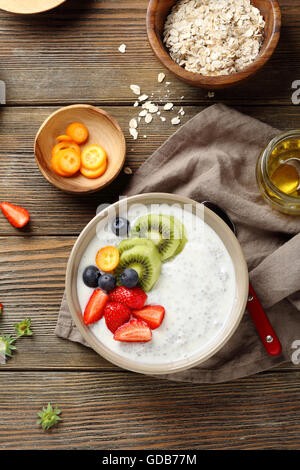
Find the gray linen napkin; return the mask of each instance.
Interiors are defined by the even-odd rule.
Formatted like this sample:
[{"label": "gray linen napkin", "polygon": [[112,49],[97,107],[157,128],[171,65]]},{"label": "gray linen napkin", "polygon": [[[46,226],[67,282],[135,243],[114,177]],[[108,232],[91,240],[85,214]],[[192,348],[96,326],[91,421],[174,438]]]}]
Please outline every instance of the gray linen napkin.
[{"label": "gray linen napkin", "polygon": [[[266,311],[283,346],[283,353],[278,357],[271,357],[265,352],[247,310],[238,329],[226,345],[213,357],[203,364],[186,371],[162,376],[169,380],[199,383],[222,382],[253,374],[265,370],[285,361],[291,361],[294,350],[293,342],[300,339],[300,218],[281,214],[268,206],[259,193],[255,178],[255,164],[261,149],[280,131],[218,103],[207,108],[184,125],[159,148],[141,167],[132,178],[125,194],[130,195],[148,192],[164,192],[180,194],[198,201],[211,200],[225,209],[237,225],[239,240],[243,248],[248,265],[252,284]],[[85,344],[72,322],[66,301],[64,296],[62,303],[56,330],[58,336]]]}]

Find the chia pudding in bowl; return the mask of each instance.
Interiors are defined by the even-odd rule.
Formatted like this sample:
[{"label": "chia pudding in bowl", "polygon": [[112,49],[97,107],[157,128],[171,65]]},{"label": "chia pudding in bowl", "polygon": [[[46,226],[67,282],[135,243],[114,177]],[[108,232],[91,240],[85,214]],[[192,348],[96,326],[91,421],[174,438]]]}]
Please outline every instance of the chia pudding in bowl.
[{"label": "chia pudding in bowl", "polygon": [[248,280],[247,267],[237,240],[223,222],[205,207],[191,200],[172,195],[152,194],[131,197],[113,205],[96,216],[79,238],[70,257],[67,275],[67,296],[72,315],[82,334],[92,347],[103,356],[119,366],[139,372],[159,374],[183,370],[204,361],[222,347],[236,329],[244,311],[247,297]]}]

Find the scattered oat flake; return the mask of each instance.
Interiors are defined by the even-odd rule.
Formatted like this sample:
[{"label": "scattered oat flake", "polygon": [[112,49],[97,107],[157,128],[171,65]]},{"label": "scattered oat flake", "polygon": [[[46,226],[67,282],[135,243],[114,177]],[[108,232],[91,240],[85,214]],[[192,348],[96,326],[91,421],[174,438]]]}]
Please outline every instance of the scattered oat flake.
[{"label": "scattered oat flake", "polygon": [[179,122],[181,122],[179,117],[177,116],[178,117],[174,117],[171,121],[172,125],[177,125],[181,123]]},{"label": "scattered oat flake", "polygon": [[140,117],[143,117],[147,115],[147,110],[145,109],[143,109],[139,114]]},{"label": "scattered oat flake", "polygon": [[165,110],[167,111],[172,109],[174,105],[172,104],[174,103],[166,103],[164,106],[164,110]]},{"label": "scattered oat flake", "polygon": [[142,108],[143,108],[147,110],[149,110],[149,108],[152,104],[152,102],[150,101],[145,102],[142,106]]},{"label": "scattered oat flake", "polygon": [[209,91],[207,95],[209,99],[210,98],[214,98],[215,97],[215,93],[213,91]]},{"label": "scattered oat flake", "polygon": [[162,116],[160,117],[161,121],[165,122],[166,120],[166,118]]},{"label": "scattered oat flake", "polygon": [[130,85],[130,88],[133,93],[137,95],[140,95],[140,87],[137,85],[134,84]]},{"label": "scattered oat flake", "polygon": [[157,113],[157,112],[159,109],[157,105],[153,104],[152,104],[148,107],[148,111],[153,114],[153,113]]},{"label": "scattered oat flake", "polygon": [[166,75],[163,73],[159,73],[158,76],[158,82],[161,83],[164,81]]},{"label": "scattered oat flake", "polygon": [[138,107],[139,106],[139,102],[137,100],[133,105],[134,107]]},{"label": "scattered oat flake", "polygon": [[141,102],[142,101],[146,101],[148,99],[148,95],[144,94],[143,94],[139,96],[138,100]]},{"label": "scattered oat flake", "polygon": [[179,99],[183,100],[184,98],[184,96],[180,96],[182,97]]},{"label": "scattered oat flake", "polygon": [[147,138],[147,135],[142,136],[145,138]]},{"label": "scattered oat flake", "polygon": [[149,112],[145,117],[145,121],[147,124],[151,123],[153,118],[151,114]]},{"label": "scattered oat flake", "polygon": [[138,133],[136,129],[134,128],[130,128],[129,131],[134,140],[136,140],[138,136]]},{"label": "scattered oat flake", "polygon": [[137,127],[137,122],[135,118],[134,118],[132,119],[131,119],[129,123],[129,127],[132,128],[136,129]]},{"label": "scattered oat flake", "polygon": [[126,51],[126,47],[128,47],[124,44],[121,44],[118,49],[120,51],[118,52],[125,53]]},{"label": "scattered oat flake", "polygon": [[125,167],[124,169],[124,173],[128,175],[131,175],[133,173],[131,168],[129,167]]}]

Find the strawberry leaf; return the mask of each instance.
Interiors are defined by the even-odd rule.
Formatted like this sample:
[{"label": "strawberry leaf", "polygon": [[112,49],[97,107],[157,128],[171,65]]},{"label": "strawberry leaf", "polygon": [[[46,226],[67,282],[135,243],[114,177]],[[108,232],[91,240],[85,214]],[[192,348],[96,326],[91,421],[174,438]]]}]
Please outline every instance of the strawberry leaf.
[{"label": "strawberry leaf", "polygon": [[42,429],[47,430],[48,430],[53,426],[57,424],[61,419],[60,414],[62,413],[61,412],[56,405],[54,409],[50,403],[48,403],[47,407],[43,407],[41,412],[38,412],[39,419],[37,422],[38,425],[41,425]]},{"label": "strawberry leaf", "polygon": [[21,322],[17,324],[14,324],[15,329],[17,334],[17,337],[26,336],[32,336],[31,325],[31,319],[27,318]]},{"label": "strawberry leaf", "polygon": [[0,336],[0,344],[4,345],[3,350],[4,356],[7,357],[11,357],[13,353],[14,350],[16,350],[16,347],[12,344],[16,341],[15,340],[12,336],[13,335],[3,335],[5,336]]}]

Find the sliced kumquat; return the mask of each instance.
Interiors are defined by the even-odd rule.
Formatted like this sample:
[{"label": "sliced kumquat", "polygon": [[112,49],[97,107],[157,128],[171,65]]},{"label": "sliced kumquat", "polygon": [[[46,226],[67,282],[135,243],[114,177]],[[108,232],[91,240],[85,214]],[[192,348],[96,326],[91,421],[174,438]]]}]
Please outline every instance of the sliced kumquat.
[{"label": "sliced kumquat", "polygon": [[80,157],[81,153],[81,150],[79,146],[74,142],[73,141],[69,142],[63,141],[55,145],[52,150],[52,157],[56,153],[62,150],[69,149],[71,148],[72,149],[76,151],[76,154],[77,152]]},{"label": "sliced kumquat", "polygon": [[61,135],[57,137],[56,136],[56,140],[60,142],[72,142],[72,138],[70,136],[66,135]]},{"label": "sliced kumquat", "polygon": [[106,153],[103,147],[99,145],[93,144],[95,145],[90,145],[86,147],[83,151],[81,155],[82,166],[89,170],[95,170],[102,166],[105,162],[107,157]]},{"label": "sliced kumquat", "polygon": [[63,171],[59,165],[58,158],[59,160],[59,153],[55,153],[57,154],[54,154],[51,161],[51,165],[54,172],[60,176],[66,177],[73,176],[68,173]]},{"label": "sliced kumquat", "polygon": [[70,138],[71,136],[72,140],[78,144],[82,144],[86,142],[88,138],[89,134],[88,130],[84,124],[78,122],[74,122],[69,125],[66,130],[66,133]]},{"label": "sliced kumquat", "polygon": [[71,148],[67,148],[67,149],[62,150],[57,153],[58,163],[58,164],[62,171],[69,174],[69,175],[73,175],[78,172],[81,166],[81,161],[80,156],[75,150]]},{"label": "sliced kumquat", "polygon": [[96,259],[96,264],[102,271],[106,272],[110,272],[112,271],[118,266],[119,262],[119,252],[117,248],[113,246],[107,246],[102,248],[97,252]]},{"label": "sliced kumquat", "polygon": [[80,169],[81,174],[86,177],[90,179],[94,179],[99,177],[104,174],[107,168],[107,162],[105,162],[101,167],[95,170],[89,170],[85,168],[82,166]]}]

